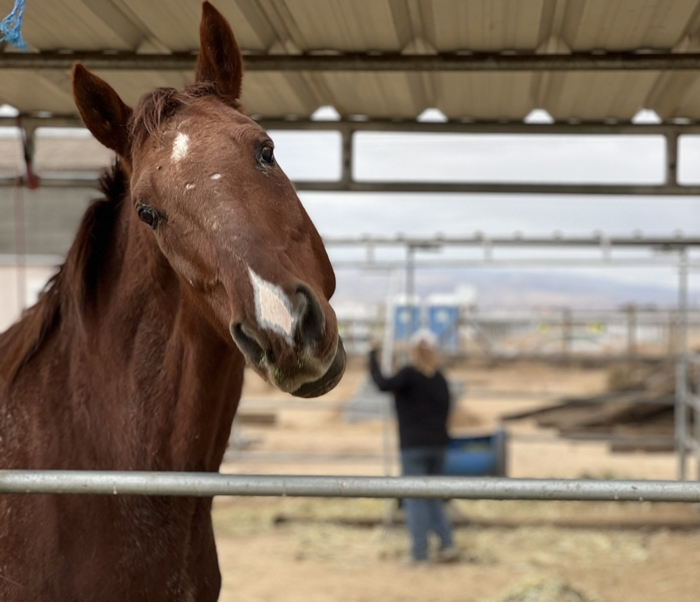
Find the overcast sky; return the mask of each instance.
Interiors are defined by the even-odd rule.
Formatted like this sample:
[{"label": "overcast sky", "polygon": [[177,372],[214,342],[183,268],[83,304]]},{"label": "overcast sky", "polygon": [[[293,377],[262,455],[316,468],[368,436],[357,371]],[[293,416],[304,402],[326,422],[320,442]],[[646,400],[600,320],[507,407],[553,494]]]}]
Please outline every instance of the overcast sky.
[{"label": "overcast sky", "polygon": [[[672,235],[681,230],[686,235],[700,235],[700,200],[688,197],[652,197],[450,194],[322,193],[301,192],[300,196],[321,233],[328,236],[358,236],[363,234],[470,235],[478,231],[491,235],[551,235],[556,231],[566,235],[590,235],[597,231],[620,235]],[[555,136],[500,136],[360,133],[355,138],[355,177],[359,180],[401,180],[600,183],[662,183],[664,175],[664,141],[662,137],[646,136]],[[506,270],[499,270],[503,282],[515,281],[524,286],[541,286],[545,276],[549,284],[559,282],[564,294],[577,277],[582,283],[630,285],[630,296],[638,291],[659,289],[661,300],[675,299],[677,276],[674,269],[644,268],[580,268],[569,270],[519,270],[517,276]],[[271,132],[280,164],[292,179],[338,179],[340,174],[340,136],[335,133]],[[700,137],[688,137],[681,140],[679,172],[683,183],[700,182]],[[435,283],[432,288],[452,288],[449,274],[440,279],[425,274],[421,277]],[[470,272],[460,271],[451,275],[461,282],[469,279]],[[530,251],[530,256],[545,257],[547,250]],[[520,251],[515,254],[523,258],[527,252]],[[697,279],[691,278],[692,289]]]},{"label": "overcast sky", "polygon": [[[394,235],[399,233],[428,236],[439,233],[457,236],[480,232],[492,236],[520,234],[524,236],[585,235],[601,232],[613,235],[673,235],[677,233],[700,236],[700,199],[689,197],[654,197],[383,193],[324,193],[300,192],[300,197],[323,236]],[[354,171],[356,180],[377,181],[536,182],[561,183],[658,184],[664,180],[665,140],[659,136],[532,136],[380,133],[362,132],[355,135]],[[552,299],[570,296],[573,301],[586,302],[582,290],[588,287],[599,303],[643,300],[674,303],[678,276],[673,268],[602,268],[559,270],[457,270],[419,274],[417,285],[429,292],[450,292],[456,284],[478,282],[481,289],[520,291],[550,289]],[[340,176],[340,133],[271,131],[280,165],[293,180],[338,180]],[[679,179],[683,184],[700,183],[700,136],[684,136],[680,138]],[[386,294],[386,275],[340,274],[339,295],[375,290],[372,299]],[[533,251],[510,251],[508,257],[563,257],[541,248]],[[700,274],[691,277],[691,301],[700,302]],[[331,258],[353,258],[349,251],[331,249]],[[52,134],[65,135],[66,130],[55,130]],[[536,294],[528,297],[536,302]]]}]

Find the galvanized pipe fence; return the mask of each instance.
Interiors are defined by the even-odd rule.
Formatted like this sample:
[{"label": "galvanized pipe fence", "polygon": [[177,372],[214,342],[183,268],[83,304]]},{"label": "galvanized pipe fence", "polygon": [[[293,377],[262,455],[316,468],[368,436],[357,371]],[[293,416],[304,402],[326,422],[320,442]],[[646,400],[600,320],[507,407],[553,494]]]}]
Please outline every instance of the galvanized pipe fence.
[{"label": "galvanized pipe fence", "polygon": [[3,470],[0,474],[0,494],[55,494],[176,496],[195,497],[234,496],[368,498],[402,498],[581,501],[677,502],[700,503],[700,482],[540,479],[468,478],[460,477],[369,477],[233,475],[214,473],[159,472]]}]

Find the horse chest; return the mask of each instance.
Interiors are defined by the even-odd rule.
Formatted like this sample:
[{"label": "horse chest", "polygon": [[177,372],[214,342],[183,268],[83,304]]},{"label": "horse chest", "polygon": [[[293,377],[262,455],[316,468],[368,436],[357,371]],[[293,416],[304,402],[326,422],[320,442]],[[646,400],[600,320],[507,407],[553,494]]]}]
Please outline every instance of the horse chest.
[{"label": "horse chest", "polygon": [[[28,600],[78,600],[108,602],[163,602],[175,600],[213,601],[217,599],[220,582],[210,515],[210,500],[191,499],[96,497],[89,500],[75,496],[35,496],[22,506],[15,505],[11,508],[15,524],[24,524],[24,537],[5,533],[0,546],[0,601],[13,602]],[[35,516],[52,516],[51,522],[36,523]],[[34,567],[30,578],[23,569],[28,562]]]}]

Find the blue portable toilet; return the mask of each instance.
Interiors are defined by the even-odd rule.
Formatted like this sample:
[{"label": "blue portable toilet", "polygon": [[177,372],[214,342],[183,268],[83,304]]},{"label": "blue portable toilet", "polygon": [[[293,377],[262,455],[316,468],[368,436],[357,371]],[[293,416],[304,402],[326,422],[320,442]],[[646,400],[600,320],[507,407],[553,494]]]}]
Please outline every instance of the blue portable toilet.
[{"label": "blue portable toilet", "polygon": [[476,297],[476,292],[473,287],[461,286],[452,294],[434,294],[428,297],[427,316],[427,327],[437,338],[442,349],[448,351],[458,351],[460,343],[459,339],[460,317],[462,309],[469,309],[475,305]]},{"label": "blue portable toilet", "polygon": [[394,341],[407,341],[415,332],[421,328],[421,321],[420,308],[416,305],[398,304],[394,306]]},{"label": "blue portable toilet", "polygon": [[393,316],[393,338],[396,343],[407,342],[414,333],[422,327],[421,310],[421,305],[419,297],[415,296],[408,303],[406,295],[401,294],[394,297],[391,303],[391,316]]},{"label": "blue portable toilet", "polygon": [[459,339],[458,335],[459,325],[459,307],[441,304],[435,305],[430,304],[427,310],[427,324],[428,328],[437,338],[442,349],[455,350],[459,348]]}]

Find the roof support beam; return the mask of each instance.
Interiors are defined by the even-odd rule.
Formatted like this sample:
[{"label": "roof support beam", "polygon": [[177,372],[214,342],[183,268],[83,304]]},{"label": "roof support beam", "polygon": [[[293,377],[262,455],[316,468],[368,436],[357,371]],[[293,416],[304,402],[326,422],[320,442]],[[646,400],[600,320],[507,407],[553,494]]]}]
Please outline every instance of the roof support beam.
[{"label": "roof support beam", "polygon": [[685,237],[680,234],[676,237],[648,235],[644,236],[611,236],[602,234],[591,236],[563,236],[559,237],[531,236],[500,236],[490,237],[484,234],[469,236],[435,236],[431,237],[409,236],[394,236],[324,237],[324,246],[349,247],[366,246],[370,245],[387,247],[400,246],[412,246],[419,249],[438,249],[442,247],[482,247],[487,244],[492,247],[520,248],[541,247],[575,247],[579,248],[626,247],[669,250],[688,247],[700,247],[700,237],[696,236]]},{"label": "roof support beam", "polygon": [[420,122],[412,120],[354,120],[328,121],[267,119],[262,118],[257,121],[267,130],[323,131],[348,130],[355,132],[388,132],[477,134],[552,135],[677,135],[700,134],[700,122],[648,124],[635,124],[628,122],[595,123],[591,122],[558,122],[550,124],[531,124],[520,121],[506,122],[478,122],[458,121],[436,122]]},{"label": "roof support beam", "polygon": [[[445,53],[433,55],[405,55],[398,53],[353,53],[284,55],[245,54],[246,71],[318,71],[334,72],[362,71],[383,72],[420,71],[462,72],[537,71],[669,71],[700,70],[700,53],[682,53],[660,52],[654,53],[611,52],[605,53],[542,54],[526,53]],[[123,70],[188,71],[194,69],[197,51],[166,54],[140,54],[129,52],[42,51],[34,53],[0,53],[0,69],[69,70],[75,61],[79,61],[89,68],[103,70]]]},{"label": "roof support beam", "polygon": [[[324,181],[295,181],[294,185],[298,191],[337,192],[419,193],[506,194],[600,195],[623,196],[667,196],[700,197],[700,186],[660,185],[612,185],[582,184],[521,184],[465,182],[420,182]],[[97,188],[97,174],[87,174],[83,177],[41,177],[39,185],[45,188]],[[15,186],[17,181],[14,177],[0,177],[0,188]]]},{"label": "roof support beam", "polygon": [[[677,148],[678,136],[684,134],[700,134],[700,123],[682,124],[581,123],[527,124],[521,122],[509,123],[466,123],[462,122],[424,123],[413,121],[352,121],[264,120],[259,123],[268,130],[317,131],[340,131],[342,135],[342,178],[338,181],[295,181],[298,190],[307,191],[342,192],[438,193],[487,194],[527,194],[665,196],[700,196],[700,185],[680,185],[677,180]],[[353,134],[361,131],[432,133],[539,135],[651,135],[664,136],[667,144],[666,183],[649,185],[629,184],[569,184],[470,182],[411,182],[391,181],[387,182],[359,181],[353,178]],[[19,118],[0,118],[0,126],[20,126],[31,131],[39,127],[81,127],[80,119],[72,116],[40,116],[24,115]],[[96,187],[96,174],[86,173],[84,178],[54,177],[52,173],[40,181],[43,187]],[[0,178],[0,187],[15,185],[15,179],[10,177]]]},{"label": "roof support beam", "polygon": [[[485,134],[542,135],[658,135],[662,136],[677,135],[700,135],[700,122],[683,123],[635,124],[628,122],[594,123],[590,122],[559,122],[551,124],[531,124],[520,122],[474,122],[458,121],[436,122],[420,122],[413,120],[363,120],[317,121],[302,118],[298,120],[261,118],[257,121],[267,130],[306,131],[377,132]],[[25,127],[83,128],[83,125],[79,117],[72,115],[56,115],[26,114],[19,117],[21,125]],[[0,127],[16,127],[18,123],[17,117],[0,117]]]}]

